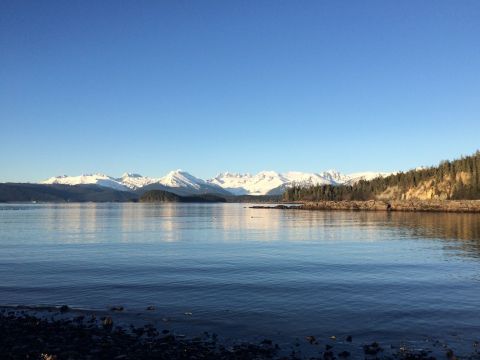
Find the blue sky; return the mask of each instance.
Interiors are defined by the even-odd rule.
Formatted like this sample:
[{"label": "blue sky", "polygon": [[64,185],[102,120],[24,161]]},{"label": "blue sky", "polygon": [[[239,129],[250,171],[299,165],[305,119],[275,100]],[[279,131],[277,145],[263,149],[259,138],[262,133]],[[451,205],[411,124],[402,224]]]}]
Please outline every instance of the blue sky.
[{"label": "blue sky", "polygon": [[3,0],[0,4],[0,181],[33,181],[60,174],[76,175],[85,172],[103,172],[115,176],[128,171],[159,177],[171,169],[182,168],[200,177],[210,177],[221,171],[252,172],[263,170],[319,171],[334,168],[344,172],[406,169],[472,153],[480,147],[480,1],[475,1],[84,1],[37,1]]}]

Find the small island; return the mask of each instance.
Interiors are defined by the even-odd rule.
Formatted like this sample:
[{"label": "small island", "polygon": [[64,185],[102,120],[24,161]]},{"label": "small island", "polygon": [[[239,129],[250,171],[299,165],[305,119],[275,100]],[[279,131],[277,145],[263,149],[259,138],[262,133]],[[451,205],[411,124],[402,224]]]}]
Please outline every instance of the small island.
[{"label": "small island", "polygon": [[163,203],[167,202],[196,203],[209,203],[226,202],[225,198],[216,195],[210,194],[195,195],[187,196],[181,196],[168,191],[160,190],[152,190],[146,192],[139,197],[139,202],[148,203]]}]

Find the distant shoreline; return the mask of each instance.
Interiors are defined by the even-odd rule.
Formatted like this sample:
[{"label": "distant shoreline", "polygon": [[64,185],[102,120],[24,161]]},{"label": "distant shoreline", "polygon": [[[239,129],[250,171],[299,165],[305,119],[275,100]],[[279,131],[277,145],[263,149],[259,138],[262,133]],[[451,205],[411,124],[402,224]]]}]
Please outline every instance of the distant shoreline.
[{"label": "distant shoreline", "polygon": [[461,213],[480,213],[480,200],[395,200],[391,201],[377,200],[369,200],[367,201],[314,201],[298,202],[298,205],[290,205],[264,206],[252,206],[253,209],[276,209],[299,210],[324,210],[328,211],[332,210],[355,211],[384,211],[388,212],[392,211],[411,212],[438,212]]}]

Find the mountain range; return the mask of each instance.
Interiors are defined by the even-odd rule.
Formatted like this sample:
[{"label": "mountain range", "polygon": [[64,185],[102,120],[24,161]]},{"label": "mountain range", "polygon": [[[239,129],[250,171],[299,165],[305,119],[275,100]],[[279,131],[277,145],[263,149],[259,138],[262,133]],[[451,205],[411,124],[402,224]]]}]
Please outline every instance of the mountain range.
[{"label": "mountain range", "polygon": [[292,172],[280,173],[273,171],[262,171],[255,175],[224,172],[213,178],[205,180],[198,178],[183,170],[175,170],[160,178],[148,177],[133,173],[126,173],[117,178],[103,174],[91,174],[76,176],[69,176],[65,175],[53,177],[41,182],[41,184],[74,185],[94,185],[119,191],[142,193],[152,190],[158,190],[167,191],[182,196],[205,194],[214,194],[226,196],[255,195],[280,195],[288,188],[292,186],[333,185],[349,185],[354,184],[361,180],[368,180],[389,175],[391,173],[373,172],[365,172],[346,175],[333,170],[316,173]]}]

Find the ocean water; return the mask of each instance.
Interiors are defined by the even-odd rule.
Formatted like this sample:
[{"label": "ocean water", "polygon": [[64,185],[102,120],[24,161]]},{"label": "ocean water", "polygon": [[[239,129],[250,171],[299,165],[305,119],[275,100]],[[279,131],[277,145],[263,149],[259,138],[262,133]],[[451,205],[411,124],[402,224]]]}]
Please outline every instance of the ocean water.
[{"label": "ocean water", "polygon": [[[116,305],[124,306],[123,321],[146,321],[178,329],[189,334],[205,331],[217,332],[226,338],[247,339],[267,337],[286,341],[311,335],[324,338],[334,335],[339,339],[347,335],[367,341],[371,339],[387,342],[441,340],[467,348],[480,337],[480,215],[470,214],[338,212],[266,209],[252,209],[245,204],[17,204],[0,205],[0,305],[48,306],[66,304],[72,307],[101,313]],[[145,310],[153,304],[155,311]]]}]

